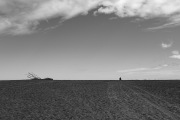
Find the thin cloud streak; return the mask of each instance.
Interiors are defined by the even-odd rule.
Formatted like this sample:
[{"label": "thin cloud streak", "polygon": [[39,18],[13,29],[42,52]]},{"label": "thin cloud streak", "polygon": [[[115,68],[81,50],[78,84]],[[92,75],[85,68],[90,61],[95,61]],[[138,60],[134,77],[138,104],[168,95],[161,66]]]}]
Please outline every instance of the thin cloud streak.
[{"label": "thin cloud streak", "polygon": [[[180,24],[180,20],[178,20],[178,21],[174,19],[175,20],[169,20],[167,23],[160,26],[152,27],[151,27],[146,30],[151,30],[149,31],[154,30],[155,30],[167,28],[171,28],[177,26],[179,26]],[[176,23],[176,21],[177,21],[177,22]]]},{"label": "thin cloud streak", "polygon": [[165,76],[174,76],[172,77],[177,76],[179,76],[180,70],[179,70],[175,69],[177,70],[167,70],[153,71],[149,71],[143,72],[140,74],[147,75],[156,75],[160,77],[161,75],[161,77],[165,77],[166,78]]},{"label": "thin cloud streak", "polygon": [[119,70],[118,73],[125,73],[138,72],[142,71],[149,70],[148,68],[136,68],[134,69],[123,70]]},{"label": "thin cloud streak", "polygon": [[139,17],[143,19],[159,18],[159,17],[167,19],[167,23],[160,27],[155,28],[160,29],[166,27],[174,25],[179,25],[180,21],[180,0],[0,0],[0,33],[13,34],[26,34],[31,33],[37,30],[37,26],[39,25],[42,20],[48,20],[54,18],[60,17],[64,20],[70,19],[76,16],[81,15],[87,15],[89,11],[96,8],[98,10],[93,12],[97,15],[100,14],[114,14],[121,18],[122,17]]},{"label": "thin cloud streak", "polygon": [[175,78],[179,78],[180,74],[180,71],[178,66],[177,65],[175,66],[169,64],[165,64],[163,65],[158,66],[151,68],[139,68],[126,70],[122,70],[118,71],[118,75],[119,74],[125,78],[132,79],[136,78],[141,79],[153,79],[154,76],[154,79],[166,79],[171,77]]},{"label": "thin cloud streak", "polygon": [[164,65],[157,66],[152,68],[139,68],[124,70],[119,70],[118,73],[128,74],[141,72],[150,71],[159,70],[169,66],[168,64],[164,64]]}]

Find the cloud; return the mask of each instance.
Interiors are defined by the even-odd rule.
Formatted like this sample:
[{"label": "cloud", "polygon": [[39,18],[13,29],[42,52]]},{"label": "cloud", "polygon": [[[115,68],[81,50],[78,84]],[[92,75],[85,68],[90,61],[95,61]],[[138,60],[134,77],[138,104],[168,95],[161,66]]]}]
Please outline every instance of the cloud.
[{"label": "cloud", "polygon": [[139,68],[126,70],[122,70],[118,71],[118,75],[122,76],[127,79],[135,79],[133,78],[140,79],[146,79],[144,78],[149,79],[176,79],[180,77],[180,72],[179,67],[176,63],[175,65],[171,64],[162,64],[164,65],[155,66],[157,67],[147,68]]},{"label": "cloud", "polygon": [[170,58],[179,59],[180,59],[180,55],[174,55],[170,56]]},{"label": "cloud", "polygon": [[161,77],[165,79],[168,79],[168,77],[172,78],[176,78],[177,75],[179,79],[179,76],[180,70],[176,69],[168,69],[166,70],[153,71],[149,71],[143,72],[143,75],[148,75],[157,77],[161,78]]},{"label": "cloud", "polygon": [[137,68],[133,69],[123,70],[119,70],[118,73],[127,73],[136,72],[148,70],[148,68]]},{"label": "cloud", "polygon": [[164,65],[155,66],[157,67],[147,68],[139,68],[131,69],[123,70],[119,70],[118,73],[125,74],[131,74],[144,72],[142,73],[147,72],[148,72],[162,69],[169,66],[168,64],[162,64]]},{"label": "cloud", "polygon": [[145,19],[157,18],[161,17],[166,19],[167,23],[161,26],[157,27],[157,29],[167,27],[174,25],[180,25],[180,0],[0,0],[0,33],[15,34],[26,34],[31,33],[37,30],[37,26],[39,25],[42,20],[48,20],[54,18],[60,17],[64,20],[70,19],[78,15],[85,15],[94,8],[98,10],[94,12],[96,15],[101,14],[114,14],[120,17],[134,17],[136,16]]},{"label": "cloud", "polygon": [[171,54],[175,55],[179,55],[179,51],[176,50],[171,52],[173,53]]},{"label": "cloud", "polygon": [[163,64],[162,67],[168,67],[170,65],[166,64]]},{"label": "cloud", "polygon": [[172,43],[167,44],[169,43],[163,43],[162,42],[161,47],[167,49],[165,48],[169,48],[172,47],[173,43],[171,42]]},{"label": "cloud", "polygon": [[179,26],[179,23],[180,21],[176,22],[172,20],[168,22],[167,23],[160,26],[152,27],[151,27],[146,30],[156,30],[166,28],[171,28],[177,26]]},{"label": "cloud", "polygon": [[163,43],[161,44],[162,48],[169,48],[173,45],[171,44],[169,44]]},{"label": "cloud", "polygon": [[99,0],[0,0],[0,33],[17,34],[26,34],[34,32],[34,31],[38,25],[42,20],[47,20],[53,18],[60,17],[64,20],[66,20],[81,14],[84,15],[88,13],[88,11],[89,11],[98,5],[98,1],[101,1]]},{"label": "cloud", "polygon": [[173,55],[169,57],[175,59],[180,59],[180,56],[179,51],[175,50],[176,51],[172,51],[172,53]]}]

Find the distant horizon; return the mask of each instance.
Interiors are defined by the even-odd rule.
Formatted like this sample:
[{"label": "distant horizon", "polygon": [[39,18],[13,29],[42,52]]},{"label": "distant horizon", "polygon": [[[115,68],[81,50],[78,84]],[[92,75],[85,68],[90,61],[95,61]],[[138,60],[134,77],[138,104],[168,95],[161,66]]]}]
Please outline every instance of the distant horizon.
[{"label": "distant horizon", "polygon": [[[69,80],[71,79],[67,80],[68,81],[136,81],[140,80],[144,81],[148,80],[146,81],[157,81],[155,80],[160,81],[172,81],[170,80],[175,81],[176,81],[180,80],[180,79],[126,79],[122,80],[124,79],[120,80],[119,79],[115,80],[94,80],[96,79],[92,80],[87,80],[89,79],[85,80],[81,79],[83,80],[72,80],[74,79]],[[19,81],[24,80],[27,81],[25,80],[34,81],[42,80],[46,81],[47,80],[41,79],[34,80],[28,79],[9,79],[5,80],[0,80],[1,81]],[[62,80],[54,79],[51,81],[60,81]],[[67,81],[65,80],[61,79],[63,80],[61,81]]]}]

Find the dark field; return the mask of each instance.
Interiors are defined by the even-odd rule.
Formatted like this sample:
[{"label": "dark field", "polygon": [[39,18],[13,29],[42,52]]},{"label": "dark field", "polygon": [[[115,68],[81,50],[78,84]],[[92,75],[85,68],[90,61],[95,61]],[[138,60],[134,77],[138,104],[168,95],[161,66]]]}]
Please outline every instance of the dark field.
[{"label": "dark field", "polygon": [[27,81],[0,81],[0,120],[180,120],[180,81],[124,81],[57,81],[46,81],[36,80],[32,81],[28,80]]}]

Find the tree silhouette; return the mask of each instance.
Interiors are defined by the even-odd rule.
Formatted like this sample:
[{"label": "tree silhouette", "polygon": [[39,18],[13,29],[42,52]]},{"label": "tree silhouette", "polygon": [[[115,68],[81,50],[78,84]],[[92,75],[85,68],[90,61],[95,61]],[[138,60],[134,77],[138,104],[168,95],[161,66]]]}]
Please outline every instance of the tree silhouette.
[{"label": "tree silhouette", "polygon": [[27,77],[32,80],[37,80],[42,79],[40,77],[33,73],[29,73],[28,72]]},{"label": "tree silhouette", "polygon": [[50,77],[44,78],[43,79],[36,75],[37,74],[31,73],[29,72],[27,75],[27,77],[31,80],[53,80],[53,78],[48,78]]}]

